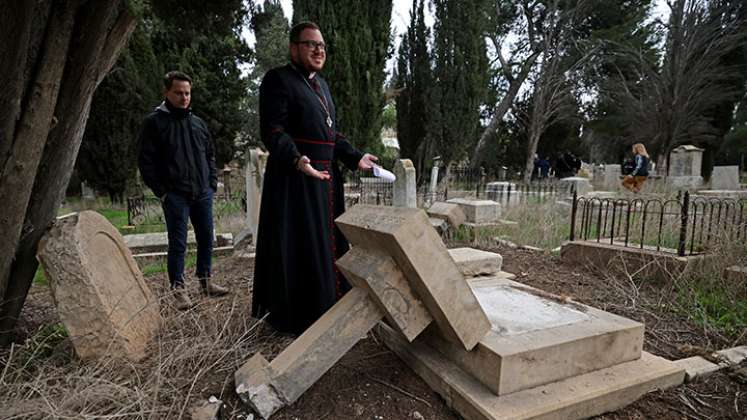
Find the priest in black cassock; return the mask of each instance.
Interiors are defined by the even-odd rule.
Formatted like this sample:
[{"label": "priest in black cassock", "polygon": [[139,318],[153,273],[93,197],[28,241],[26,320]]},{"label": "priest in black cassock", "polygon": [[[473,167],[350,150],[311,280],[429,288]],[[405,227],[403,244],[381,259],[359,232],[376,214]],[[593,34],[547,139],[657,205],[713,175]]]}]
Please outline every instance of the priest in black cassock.
[{"label": "priest in black cassock", "polygon": [[278,331],[299,335],[316,320],[351,288],[336,267],[335,260],[348,250],[348,244],[333,221],[344,211],[343,182],[339,162],[351,169],[371,170],[377,157],[357,151],[345,137],[336,131],[335,107],[327,83],[319,76],[326,59],[326,46],[318,25],[306,21],[291,29],[289,46],[291,61],[288,65],[270,70],[264,77],[260,89],[260,121],[261,139],[269,152],[264,181],[257,238],[252,308],[252,316],[259,318],[264,317]]}]

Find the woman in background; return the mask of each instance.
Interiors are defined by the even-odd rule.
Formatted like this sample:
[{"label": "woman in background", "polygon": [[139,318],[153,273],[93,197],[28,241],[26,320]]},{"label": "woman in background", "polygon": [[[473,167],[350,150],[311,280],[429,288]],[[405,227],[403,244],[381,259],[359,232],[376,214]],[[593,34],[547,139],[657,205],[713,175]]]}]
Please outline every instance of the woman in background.
[{"label": "woman in background", "polygon": [[648,176],[648,168],[650,159],[645,147],[642,143],[637,143],[632,146],[632,151],[634,155],[635,163],[635,169],[623,179],[622,186],[635,193],[639,193]]}]

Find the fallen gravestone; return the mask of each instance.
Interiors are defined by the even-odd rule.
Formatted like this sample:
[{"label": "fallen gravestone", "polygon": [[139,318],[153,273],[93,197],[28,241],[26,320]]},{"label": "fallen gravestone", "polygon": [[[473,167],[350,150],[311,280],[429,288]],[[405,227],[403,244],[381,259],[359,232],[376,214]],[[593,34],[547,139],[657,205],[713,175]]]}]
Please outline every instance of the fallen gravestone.
[{"label": "fallen gravestone", "polygon": [[97,358],[106,355],[122,356],[136,361],[144,357],[146,345],[157,332],[162,321],[157,300],[148,287],[133,257],[116,228],[98,213],[91,211],[82,211],[57,220],[39,243],[38,257],[48,277],[54,301],[61,320],[67,329],[76,352],[82,359]]},{"label": "fallen gravestone", "polygon": [[336,264],[355,287],[269,364],[261,354],[256,354],[235,373],[236,393],[259,414],[266,418],[282,407],[296,400],[379,321],[385,317],[409,340],[414,339],[433,321],[449,341],[466,349],[472,349],[489,329],[489,322],[459,269],[421,209],[358,205],[337,219],[338,225],[353,246]]},{"label": "fallen gravestone", "polygon": [[[236,393],[264,418],[296,400],[372,327],[376,324],[385,343],[466,419],[585,418],[624,406],[650,390],[666,388],[684,382],[684,369],[666,360],[643,352],[643,325],[512,281],[501,272],[491,277],[466,277],[454,260],[468,261],[460,252],[448,252],[421,210],[371,206],[356,206],[336,220],[352,247],[338,262],[338,266],[355,287],[270,363],[257,353],[235,373]],[[386,317],[388,326],[379,321]]]}]

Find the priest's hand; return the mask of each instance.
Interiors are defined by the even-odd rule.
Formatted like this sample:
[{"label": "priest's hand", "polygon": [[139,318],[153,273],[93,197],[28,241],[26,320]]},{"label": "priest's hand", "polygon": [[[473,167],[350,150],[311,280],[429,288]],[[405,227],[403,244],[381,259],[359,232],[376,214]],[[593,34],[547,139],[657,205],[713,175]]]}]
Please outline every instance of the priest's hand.
[{"label": "priest's hand", "polygon": [[329,172],[325,170],[321,171],[316,170],[311,164],[309,158],[305,156],[301,156],[298,160],[297,165],[298,170],[309,176],[322,180],[329,180],[330,178]]},{"label": "priest's hand", "polygon": [[377,160],[379,159],[375,156],[367,153],[363,155],[363,157],[359,160],[358,165],[358,169],[363,170],[371,170],[375,166],[375,162],[379,161]]}]

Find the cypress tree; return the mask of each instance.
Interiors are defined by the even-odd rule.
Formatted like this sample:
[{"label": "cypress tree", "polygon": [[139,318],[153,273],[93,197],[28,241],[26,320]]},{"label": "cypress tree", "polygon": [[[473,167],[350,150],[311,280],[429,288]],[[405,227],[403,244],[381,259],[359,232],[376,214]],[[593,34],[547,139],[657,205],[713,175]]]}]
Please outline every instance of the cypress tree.
[{"label": "cypress tree", "polygon": [[158,88],[161,84],[161,69],[153,52],[149,34],[139,25],[134,32],[129,44],[110,73],[102,82],[92,98],[90,115],[76,162],[76,170],[79,176],[95,189],[107,192],[112,202],[122,202],[129,181],[135,178],[137,160],[136,156],[137,138],[143,117],[151,112],[160,95]]},{"label": "cypress tree", "polygon": [[433,86],[433,76],[431,66],[431,59],[428,49],[429,30],[424,22],[424,0],[414,0],[410,16],[410,23],[406,33],[402,35],[397,64],[397,77],[395,81],[395,87],[399,92],[396,98],[397,124],[397,133],[400,149],[400,157],[413,159],[419,174],[423,169],[425,161],[433,156],[426,156],[431,106],[429,99],[430,91]]},{"label": "cypress tree", "polygon": [[432,95],[432,100],[436,108],[432,114],[434,121],[434,134],[437,152],[447,164],[465,158],[467,149],[476,143],[480,134],[480,107],[485,103],[489,78],[489,71],[485,39],[487,1],[481,0],[462,2],[455,0],[433,0],[435,12],[434,37],[435,77],[435,91]]},{"label": "cypress tree", "polygon": [[346,135],[355,146],[364,150],[381,151],[383,147],[380,142],[384,101],[385,64],[390,54],[390,28],[392,0],[351,1],[331,0],[310,1],[306,0],[293,0],[294,13],[293,22],[312,21],[318,24],[328,47],[326,64],[322,73],[330,86],[336,107],[338,131]]},{"label": "cypress tree", "polygon": [[289,23],[285,17],[281,6],[278,0],[267,0],[253,15],[251,22],[251,27],[255,35],[255,62],[248,81],[249,85],[249,93],[245,99],[244,108],[247,113],[247,119],[241,134],[243,143],[238,152],[243,152],[246,146],[262,146],[260,139],[259,126],[259,85],[265,73],[272,68],[284,65],[288,62],[288,49]]}]

